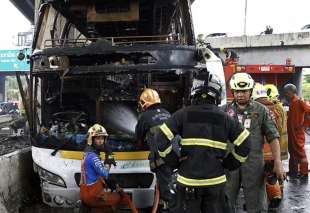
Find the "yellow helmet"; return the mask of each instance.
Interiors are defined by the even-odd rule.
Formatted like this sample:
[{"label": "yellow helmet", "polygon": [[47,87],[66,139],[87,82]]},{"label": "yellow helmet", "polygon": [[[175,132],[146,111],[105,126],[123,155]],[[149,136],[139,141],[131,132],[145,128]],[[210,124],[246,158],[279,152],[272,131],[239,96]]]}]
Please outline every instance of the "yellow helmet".
[{"label": "yellow helmet", "polygon": [[229,83],[232,90],[248,90],[253,89],[254,85],[254,81],[252,77],[249,74],[245,73],[235,73],[231,78]]},{"label": "yellow helmet", "polygon": [[93,126],[89,128],[88,133],[87,143],[88,145],[92,145],[93,140],[91,139],[94,137],[100,136],[104,136],[107,137],[108,135],[108,134],[105,128],[99,124],[94,124]]},{"label": "yellow helmet", "polygon": [[267,92],[268,97],[272,100],[278,99],[279,95],[279,94],[278,90],[276,86],[272,84],[267,84],[266,83],[265,88]]},{"label": "yellow helmet", "polygon": [[150,106],[156,104],[161,103],[161,101],[159,95],[156,90],[150,89],[151,88],[146,88],[142,93],[139,100],[139,103],[144,111],[146,109]]},{"label": "yellow helmet", "polygon": [[260,98],[268,98],[266,89],[265,89],[264,85],[263,85],[259,83],[255,83],[255,84],[252,94],[252,99],[255,100],[259,99]]}]

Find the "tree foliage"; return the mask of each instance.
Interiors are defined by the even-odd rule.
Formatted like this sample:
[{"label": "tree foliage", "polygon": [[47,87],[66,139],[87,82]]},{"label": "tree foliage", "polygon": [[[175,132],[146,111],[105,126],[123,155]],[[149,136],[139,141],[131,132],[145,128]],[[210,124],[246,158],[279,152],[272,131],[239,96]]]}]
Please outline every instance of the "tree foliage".
[{"label": "tree foliage", "polygon": [[308,75],[304,75],[304,80],[306,83],[310,83],[310,74],[306,74]]},{"label": "tree foliage", "polygon": [[309,83],[305,81],[303,84],[302,88],[302,92],[304,100],[309,101],[310,101],[310,81]]},{"label": "tree foliage", "polygon": [[[7,77],[6,78],[5,89],[6,93],[6,97],[7,101],[16,101],[20,100],[20,94],[17,81],[15,76],[9,76]],[[21,78],[23,86],[26,82],[24,78]]]}]

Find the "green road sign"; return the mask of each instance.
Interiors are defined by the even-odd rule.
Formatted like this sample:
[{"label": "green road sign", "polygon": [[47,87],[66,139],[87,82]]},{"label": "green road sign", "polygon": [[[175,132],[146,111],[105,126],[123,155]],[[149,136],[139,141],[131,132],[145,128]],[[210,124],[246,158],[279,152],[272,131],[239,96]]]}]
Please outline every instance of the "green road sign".
[{"label": "green road sign", "polygon": [[28,59],[26,57],[22,60],[19,60],[17,57],[18,55],[21,51],[26,55],[24,56],[32,54],[30,49],[25,49],[23,50],[0,50],[0,72],[6,72],[25,71],[30,71],[30,66],[28,62],[27,64]]}]

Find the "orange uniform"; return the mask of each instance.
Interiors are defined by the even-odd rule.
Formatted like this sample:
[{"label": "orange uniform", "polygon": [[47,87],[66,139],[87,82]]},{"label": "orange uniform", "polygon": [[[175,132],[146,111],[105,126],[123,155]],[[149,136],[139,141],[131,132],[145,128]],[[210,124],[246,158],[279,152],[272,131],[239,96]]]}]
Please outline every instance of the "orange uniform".
[{"label": "orange uniform", "polygon": [[81,169],[80,192],[80,197],[83,203],[92,208],[96,212],[101,212],[99,213],[108,212],[115,212],[116,209],[121,206],[128,206],[132,211],[132,213],[138,213],[137,209],[130,199],[129,195],[122,191],[116,192],[112,192],[108,191],[107,185],[101,176],[94,184],[90,185],[86,185],[86,178],[87,174],[85,172],[85,162],[83,158],[81,165]]},{"label": "orange uniform", "polygon": [[[256,100],[266,106],[270,110],[271,116],[275,123],[280,135],[279,142],[280,142],[281,156],[281,160],[287,160],[288,158],[288,145],[287,124],[287,117],[286,113],[283,108],[282,103],[278,101],[274,101],[272,102],[268,100],[264,100],[262,99],[260,100]],[[264,143],[264,160],[267,161],[273,160],[272,151],[269,143]]]},{"label": "orange uniform", "polygon": [[287,124],[288,132],[288,137],[289,147],[288,145],[290,155],[289,164],[289,173],[295,175],[299,173],[304,176],[308,176],[308,163],[305,151],[305,138],[304,125],[303,127],[305,113],[310,113],[310,106],[296,95],[291,99],[290,105],[290,109],[288,113],[288,120]]},{"label": "orange uniform", "polygon": [[[282,199],[283,193],[283,183],[280,184],[277,180],[277,179],[273,171],[274,165],[274,160],[272,154],[272,150],[270,144],[266,141],[265,141],[263,150],[264,152],[265,169],[266,183],[266,189],[267,195],[269,202],[269,208],[275,208],[279,206]],[[273,120],[274,121],[279,132],[279,133],[282,132],[283,126],[282,122],[283,118],[283,115],[282,118],[280,114],[276,109],[276,104],[273,102],[266,99],[268,98],[260,98],[256,100],[256,101],[266,106],[270,111],[270,115]],[[281,158],[283,157],[282,154],[282,147],[280,142],[281,150]]]}]

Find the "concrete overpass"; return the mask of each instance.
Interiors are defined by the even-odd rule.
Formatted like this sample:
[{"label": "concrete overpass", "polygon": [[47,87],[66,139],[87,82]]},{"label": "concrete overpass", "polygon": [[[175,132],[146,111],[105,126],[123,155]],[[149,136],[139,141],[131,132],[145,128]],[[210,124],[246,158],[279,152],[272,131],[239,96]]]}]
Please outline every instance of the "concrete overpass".
[{"label": "concrete overpass", "polygon": [[35,0],[10,0],[10,1],[25,17],[33,24],[34,24],[35,10]]},{"label": "concrete overpass", "polygon": [[[278,34],[262,35],[251,36],[229,37],[207,38],[206,42],[211,44],[212,47],[216,49],[225,48],[232,50],[238,54],[239,58],[239,63],[244,65],[249,64],[285,64],[288,57],[296,67],[310,67],[310,32],[299,32],[297,33]],[[220,55],[224,58],[226,56]]]},{"label": "concrete overpass", "polygon": [[[240,64],[284,64],[289,57],[293,64],[298,67],[310,67],[310,32],[300,32],[298,33],[276,34],[251,36],[229,37],[211,38],[207,38],[206,42],[211,44],[211,46],[217,49],[222,48],[230,49],[236,52],[239,56]],[[35,15],[35,6],[39,4],[40,0],[10,0],[24,15],[31,23],[34,23]]]}]

